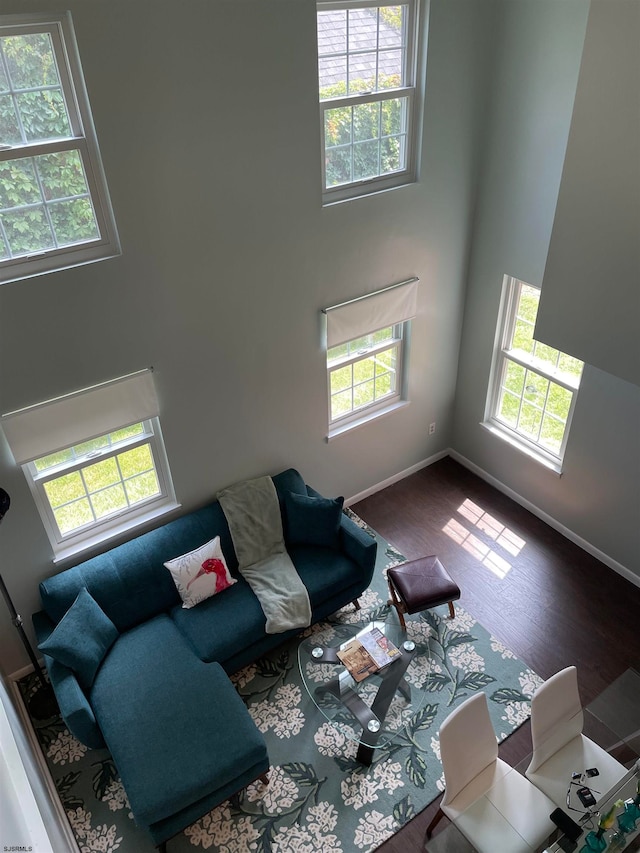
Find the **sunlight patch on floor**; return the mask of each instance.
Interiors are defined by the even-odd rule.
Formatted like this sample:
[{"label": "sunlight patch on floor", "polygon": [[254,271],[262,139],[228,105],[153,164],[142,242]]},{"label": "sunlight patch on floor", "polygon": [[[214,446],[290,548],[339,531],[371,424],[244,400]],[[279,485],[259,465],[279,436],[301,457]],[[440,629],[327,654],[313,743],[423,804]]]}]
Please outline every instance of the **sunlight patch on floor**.
[{"label": "sunlight patch on floor", "polygon": [[467,499],[458,508],[458,512],[464,520],[464,524],[455,518],[451,518],[443,528],[443,532],[477,559],[494,574],[501,579],[505,577],[512,567],[511,563],[484,541],[477,536],[467,525],[472,525],[499,545],[501,550],[512,556],[517,556],[524,546],[526,542],[471,500]]}]

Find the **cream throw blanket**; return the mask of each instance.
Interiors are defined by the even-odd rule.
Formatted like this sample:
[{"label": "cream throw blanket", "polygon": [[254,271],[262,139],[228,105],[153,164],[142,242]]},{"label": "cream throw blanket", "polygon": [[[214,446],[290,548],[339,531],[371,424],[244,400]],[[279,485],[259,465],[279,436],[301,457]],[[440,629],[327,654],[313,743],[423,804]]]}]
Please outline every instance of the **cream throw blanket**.
[{"label": "cream throw blanket", "polygon": [[309,626],[311,622],[311,607],[307,590],[285,548],[279,502],[276,489],[270,476],[241,482],[219,492],[217,496],[227,520],[239,564],[239,571],[250,585],[261,605],[266,617],[266,632],[272,634]]}]

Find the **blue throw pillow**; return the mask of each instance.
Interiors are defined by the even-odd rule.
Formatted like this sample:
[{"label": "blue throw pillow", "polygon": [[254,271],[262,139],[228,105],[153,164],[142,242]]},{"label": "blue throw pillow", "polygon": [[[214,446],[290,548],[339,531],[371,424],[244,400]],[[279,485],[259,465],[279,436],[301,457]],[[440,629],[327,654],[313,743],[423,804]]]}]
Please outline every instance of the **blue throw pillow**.
[{"label": "blue throw pillow", "polygon": [[344,497],[333,499],[307,496],[291,493],[285,493],[286,528],[287,544],[294,545],[313,545],[337,548],[339,543],[339,533]]},{"label": "blue throw pillow", "polygon": [[39,644],[38,648],[45,653],[74,671],[82,687],[87,690],[91,687],[100,664],[119,635],[117,628],[89,593],[87,589],[83,588],[71,606],[46,640]]}]

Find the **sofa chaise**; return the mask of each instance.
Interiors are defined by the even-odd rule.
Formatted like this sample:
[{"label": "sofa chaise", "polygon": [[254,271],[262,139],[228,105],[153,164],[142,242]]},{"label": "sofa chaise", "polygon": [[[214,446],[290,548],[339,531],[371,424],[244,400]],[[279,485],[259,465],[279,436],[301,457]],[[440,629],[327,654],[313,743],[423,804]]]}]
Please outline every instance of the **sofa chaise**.
[{"label": "sofa chaise", "polygon": [[[137,823],[148,830],[158,846],[165,841],[252,781],[266,776],[269,765],[265,743],[228,676],[298,633],[300,628],[268,634],[264,610],[248,581],[240,574],[229,523],[218,499],[40,583],[43,610],[33,616],[36,634],[63,719],[72,735],[90,748],[108,747],[118,770]],[[280,510],[285,548],[309,596],[311,625],[353,601],[370,585],[376,557],[376,541],[342,512],[342,500],[329,501],[307,486],[298,471],[290,468],[271,478]],[[216,538],[224,570],[220,572],[220,592],[190,605],[187,590],[180,587],[172,567]],[[218,559],[205,560],[198,574],[219,569]]]}]

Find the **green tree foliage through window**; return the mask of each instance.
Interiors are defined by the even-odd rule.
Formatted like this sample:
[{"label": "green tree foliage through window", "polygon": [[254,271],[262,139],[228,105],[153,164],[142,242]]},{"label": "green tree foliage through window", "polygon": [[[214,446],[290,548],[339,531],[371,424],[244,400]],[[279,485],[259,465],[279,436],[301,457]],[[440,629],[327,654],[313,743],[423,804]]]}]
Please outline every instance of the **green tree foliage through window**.
[{"label": "green tree foliage through window", "polygon": [[109,256],[118,251],[117,238],[99,162],[99,156],[90,121],[89,106],[83,91],[77,85],[80,69],[73,45],[65,38],[72,33],[70,15],[48,15],[40,24],[33,15],[0,19],[0,282]]}]

